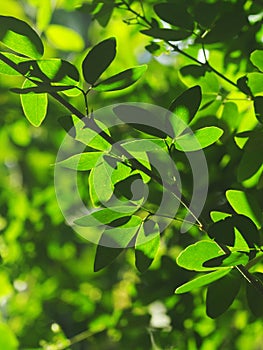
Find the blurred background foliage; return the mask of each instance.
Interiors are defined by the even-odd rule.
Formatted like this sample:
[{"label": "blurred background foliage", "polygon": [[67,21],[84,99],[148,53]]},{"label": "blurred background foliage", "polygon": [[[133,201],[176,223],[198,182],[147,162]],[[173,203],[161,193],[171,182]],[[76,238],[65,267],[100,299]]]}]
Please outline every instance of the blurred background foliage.
[{"label": "blurred background foliage", "polygon": [[[35,128],[25,119],[19,101],[19,96],[9,92],[8,88],[21,85],[21,77],[0,75],[0,93],[1,121],[0,136],[1,182],[0,251],[2,262],[0,269],[0,348],[5,350],[26,349],[72,350],[97,349],[163,349],[194,350],[227,349],[254,350],[262,348],[263,325],[261,321],[248,312],[241,292],[228,312],[214,320],[205,315],[204,289],[181,295],[174,295],[175,288],[195,275],[177,266],[175,260],[180,251],[195,240],[198,235],[196,231],[182,235],[178,234],[176,224],[167,230],[156,260],[148,272],[141,274],[134,268],[134,254],[129,250],[123,254],[110,266],[97,273],[92,272],[96,247],[76,234],[65,223],[57,203],[53,180],[53,167],[58,149],[65,133],[57,121],[66,112],[50,99],[47,118],[41,127]],[[245,95],[211,72],[203,76],[194,76],[182,68],[192,63],[189,59],[173,51],[157,40],[158,49],[154,56],[144,48],[152,40],[139,32],[140,27],[133,25],[132,15],[120,9],[113,9],[112,1],[103,1],[65,0],[11,0],[0,2],[0,14],[14,16],[31,24],[43,38],[45,45],[45,57],[62,57],[80,66],[82,60],[91,46],[104,39],[113,36],[117,38],[117,58],[106,73],[110,75],[131,66],[147,63],[149,68],[143,78],[134,86],[121,91],[106,93],[92,93],[90,104],[94,110],[117,102],[140,101],[168,107],[172,100],[188,87],[198,84],[202,86],[203,104],[210,103],[206,108],[200,110],[193,128],[210,125],[218,125],[225,130],[222,142],[205,150],[210,174],[210,188],[204,214],[208,221],[210,211],[228,208],[224,194],[226,189],[233,188],[246,189],[262,203],[262,185],[258,189],[257,184],[262,171],[262,167],[251,177],[241,182],[237,177],[237,167],[243,155],[241,139],[239,145],[235,142],[234,133],[254,129],[257,125],[252,103]],[[210,64],[231,80],[236,81],[247,72],[258,72],[249,60],[251,52],[262,47],[263,32],[262,25],[262,1],[223,1],[198,1],[190,0],[189,4],[204,26],[209,26],[216,13],[215,3],[222,12],[226,6],[225,27],[241,13],[246,17],[246,23],[237,41],[232,38],[236,34],[220,28],[217,39],[211,39],[206,46]],[[193,56],[202,59],[202,45],[187,40],[180,43],[182,49]],[[153,0],[142,2],[147,18],[154,16],[152,5],[158,3]],[[77,96],[71,98],[75,105],[83,110],[83,100]],[[101,5],[93,20],[90,14],[96,3]],[[182,163],[182,174],[189,178],[188,168]],[[141,10],[140,2],[130,1],[136,9]],[[255,92],[262,95],[262,86]],[[258,264],[257,269],[263,271],[263,267]]]}]

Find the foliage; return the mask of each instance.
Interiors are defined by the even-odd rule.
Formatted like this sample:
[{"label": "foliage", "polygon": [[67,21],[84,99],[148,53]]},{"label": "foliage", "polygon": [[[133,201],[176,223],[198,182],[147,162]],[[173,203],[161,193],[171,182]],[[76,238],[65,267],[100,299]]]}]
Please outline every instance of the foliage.
[{"label": "foliage", "polygon": [[[262,7],[260,1],[149,1],[111,0],[104,1],[62,0],[55,3],[49,0],[28,0],[23,2],[11,1],[0,4],[0,79],[3,126],[0,131],[1,154],[1,214],[0,218],[1,292],[0,344],[3,349],[151,349],[258,349],[261,345],[263,305],[262,250],[262,201],[263,179],[262,152],[263,92]],[[81,200],[91,211],[81,212],[69,223],[67,211],[76,205],[70,174],[74,174]],[[69,140],[69,154],[59,157],[65,141]],[[206,186],[209,190],[204,207],[195,200],[206,193]],[[169,205],[163,206],[162,196],[169,199]],[[67,204],[60,211],[61,197]],[[208,170],[203,166],[202,159],[207,161]],[[194,197],[196,181],[199,189]]]}]

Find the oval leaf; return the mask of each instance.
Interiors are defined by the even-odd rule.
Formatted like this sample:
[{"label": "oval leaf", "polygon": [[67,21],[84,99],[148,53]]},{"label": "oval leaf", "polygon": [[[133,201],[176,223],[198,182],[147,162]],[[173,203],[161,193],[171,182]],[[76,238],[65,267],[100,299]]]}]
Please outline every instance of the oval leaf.
[{"label": "oval leaf", "polygon": [[263,72],[263,50],[255,50],[255,51],[251,53],[250,58],[250,59],[254,66],[256,66],[259,70]]},{"label": "oval leaf", "polygon": [[229,274],[214,282],[208,286],[206,301],[206,311],[208,316],[212,318],[217,318],[222,314],[230,307],[239,291],[241,283],[240,277],[233,274]]},{"label": "oval leaf", "polygon": [[177,138],[176,139],[175,146],[178,150],[187,152],[199,150],[209,146],[216,142],[222,135],[223,134],[223,130],[217,127],[211,126],[209,127],[205,127],[197,130],[192,134],[188,133],[182,135]]},{"label": "oval leaf", "polygon": [[70,169],[81,171],[85,171],[89,170],[95,166],[101,157],[103,153],[104,152],[85,152],[83,153],[74,155],[64,160],[57,163],[57,164]]},{"label": "oval leaf", "polygon": [[9,48],[16,52],[32,58],[39,58],[43,55],[44,51],[43,43],[35,31],[25,22],[16,18],[8,16],[0,16],[1,29],[0,30],[0,41]]},{"label": "oval leaf", "polygon": [[114,59],[116,55],[116,38],[109,38],[99,43],[90,50],[83,61],[82,66],[83,75],[86,82],[92,85],[96,82],[101,75],[108,67]]},{"label": "oval leaf", "polygon": [[180,6],[175,5],[177,4],[167,3],[160,3],[162,4],[158,4],[154,5],[154,10],[159,17],[166,22],[171,24],[175,26],[184,28],[190,31],[193,31],[194,27],[194,21],[192,17],[187,11],[186,7],[182,5]]},{"label": "oval leaf", "polygon": [[182,285],[175,290],[175,294],[180,294],[188,292],[194,289],[202,287],[207,285],[221,278],[227,274],[233,269],[230,268],[228,269],[222,269],[203,275],[196,278]]},{"label": "oval leaf", "polygon": [[204,262],[210,259],[222,256],[224,253],[220,247],[215,243],[211,241],[201,241],[187,247],[186,249],[181,252],[177,259],[177,264],[182,267],[189,270],[200,271],[204,271],[215,270],[215,268],[208,268],[203,266]]},{"label": "oval leaf", "polygon": [[83,50],[85,44],[83,39],[79,33],[78,33],[74,30],[65,26],[54,24],[50,24],[47,29],[45,33],[47,37],[51,44],[55,46],[58,49],[64,51],[68,51],[73,52],[71,51],[79,52]]},{"label": "oval leaf", "polygon": [[109,78],[98,83],[93,86],[93,89],[97,91],[112,91],[121,90],[126,88],[137,82],[145,72],[147,70],[147,66],[145,65],[141,65],[143,66],[138,66],[128,69],[117,74]]},{"label": "oval leaf", "polygon": [[145,34],[145,35],[149,36],[167,41],[177,41],[185,39],[189,36],[190,36],[190,33],[188,31],[184,30],[163,29],[159,28],[150,28],[152,29],[142,30],[141,29],[141,33]]},{"label": "oval leaf", "polygon": [[258,228],[260,228],[262,224],[262,213],[259,205],[256,201],[256,199],[247,193],[244,192],[239,190],[229,190],[227,191],[226,192],[226,197],[228,201],[236,213],[246,216],[252,220]]},{"label": "oval leaf", "polygon": [[[32,94],[28,94],[20,95],[21,101],[22,106],[24,114],[31,124],[37,127],[41,125],[41,124],[45,118],[47,110],[48,103],[48,99],[47,94],[43,93],[44,94],[36,94],[30,93]],[[24,88],[32,87],[33,83],[27,80],[26,80],[23,85],[23,89]]]},{"label": "oval leaf", "polygon": [[[168,109],[174,113],[169,115],[170,122],[172,126],[174,132],[174,136],[180,135],[185,129],[187,125],[191,122],[199,108],[201,101],[202,95],[200,86],[196,86],[192,87],[184,92],[178,97],[173,101]],[[181,119],[184,123],[179,123]]]}]

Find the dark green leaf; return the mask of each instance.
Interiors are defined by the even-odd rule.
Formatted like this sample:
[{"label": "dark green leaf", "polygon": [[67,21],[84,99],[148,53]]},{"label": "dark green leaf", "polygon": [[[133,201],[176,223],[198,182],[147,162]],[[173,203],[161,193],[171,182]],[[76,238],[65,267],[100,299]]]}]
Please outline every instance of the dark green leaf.
[{"label": "dark green leaf", "polygon": [[154,221],[148,220],[142,224],[140,228],[137,236],[135,248],[136,268],[142,273],[146,271],[152,263],[158,251],[160,243],[160,234],[159,227]]},{"label": "dark green leaf", "polygon": [[58,92],[68,90],[74,88],[74,86],[56,85],[55,85],[43,84],[43,83],[38,86],[26,88],[11,88],[10,90],[15,93],[20,94],[26,94],[33,93],[37,94],[48,93]]},{"label": "dark green leaf", "polygon": [[[262,317],[263,315],[263,301],[262,294],[255,287],[255,286],[250,283],[249,284],[246,280],[246,293],[248,305],[253,314],[257,317]],[[262,284],[263,278],[263,274],[258,272],[253,274],[258,280],[262,285],[261,289],[262,287],[263,289],[263,282]]]},{"label": "dark green leaf", "polygon": [[162,118],[154,113],[154,111],[143,108],[128,104],[126,105],[122,104],[113,108],[114,112],[120,120],[140,131],[155,136],[159,138],[166,138],[167,136],[164,131],[166,126],[164,118]]},{"label": "dark green leaf", "polygon": [[209,227],[208,232],[209,236],[214,239],[218,242],[226,245],[233,246],[234,246],[235,238],[235,234],[233,222],[232,217],[225,217],[225,219],[218,221],[214,223]]},{"label": "dark green leaf", "polygon": [[205,76],[206,70],[207,72],[207,67],[202,65],[202,66],[194,64],[190,64],[192,65],[187,65],[181,68],[180,71],[183,77],[184,76],[189,76],[189,75],[195,78],[199,78],[203,76]]},{"label": "dark green leaf", "polygon": [[137,82],[145,72],[147,70],[147,66],[145,65],[141,65],[143,66],[138,66],[128,69],[117,74],[109,78],[98,83],[94,84],[93,89],[97,91],[112,91],[121,90],[126,88]]},{"label": "dark green leaf", "polygon": [[232,274],[228,274],[217,281],[214,282],[208,286],[207,294],[206,299],[206,311],[208,316],[212,318],[216,318],[223,314],[226,310],[230,307],[239,291],[241,283],[241,279],[233,273]]},{"label": "dark green leaf", "polygon": [[97,20],[102,27],[106,27],[108,23],[111,18],[114,8],[114,2],[110,2],[112,3],[103,3],[99,11],[95,14],[94,14],[93,18]]},{"label": "dark green leaf", "polygon": [[242,77],[237,80],[237,84],[240,90],[246,94],[250,96],[252,95],[252,93],[248,85],[247,86],[248,78],[247,76],[244,76]]},{"label": "dark green leaf", "polygon": [[178,27],[180,27],[188,30],[192,32],[194,28],[194,21],[192,17],[187,11],[187,7],[182,5],[180,6],[175,5],[177,4],[167,3],[162,3],[154,5],[154,9],[156,13],[160,18],[166,22]]},{"label": "dark green leaf", "polygon": [[113,61],[116,55],[116,42],[115,38],[109,38],[99,43],[90,50],[83,61],[82,65],[82,69],[84,78],[89,84],[93,85]]},{"label": "dark green leaf", "polygon": [[0,41],[9,48],[16,52],[32,58],[39,58],[43,55],[44,51],[43,43],[35,31],[25,22],[16,18],[8,16],[0,16],[0,21],[1,25],[0,32]]},{"label": "dark green leaf", "polygon": [[[194,117],[199,108],[201,101],[202,96],[201,94],[201,90],[200,86],[194,86],[184,92],[178,97],[173,101],[169,107],[169,110],[174,113],[169,115],[169,119],[172,126],[174,132],[174,136],[178,136],[183,132]],[[183,123],[180,122],[182,119]]]},{"label": "dark green leaf", "polygon": [[124,250],[125,249],[117,248],[112,248],[100,245],[97,246],[97,247],[95,259],[94,264],[94,272],[97,272],[102,269],[111,264]]},{"label": "dark green leaf", "polygon": [[190,36],[189,32],[185,30],[162,29],[160,28],[150,28],[152,29],[142,30],[141,29],[141,33],[145,34],[145,35],[149,36],[167,41],[177,41],[185,39]]},{"label": "dark green leaf", "polygon": [[233,269],[229,268],[227,269],[222,269],[214,271],[198,277],[182,285],[175,290],[175,294],[180,294],[188,292],[194,289],[202,287],[207,285],[221,278],[227,274]]},{"label": "dark green leaf", "polygon": [[260,123],[263,123],[263,96],[256,96],[254,99],[254,108],[256,117]]}]

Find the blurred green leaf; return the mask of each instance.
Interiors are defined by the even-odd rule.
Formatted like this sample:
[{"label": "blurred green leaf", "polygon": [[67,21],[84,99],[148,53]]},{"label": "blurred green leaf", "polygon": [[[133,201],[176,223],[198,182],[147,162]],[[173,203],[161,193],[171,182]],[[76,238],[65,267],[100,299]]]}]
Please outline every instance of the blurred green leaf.
[{"label": "blurred green leaf", "polygon": [[188,292],[193,290],[194,289],[202,287],[207,285],[221,278],[227,274],[232,270],[231,268],[227,268],[225,269],[220,269],[204,275],[198,277],[180,286],[175,290],[175,294],[180,294]]},{"label": "blurred green leaf", "polygon": [[[34,93],[30,94],[25,94],[21,95],[20,94],[23,111],[26,117],[30,122],[30,123],[36,127],[40,126],[44,119],[45,119],[47,110],[48,103],[48,99],[47,94],[43,93],[37,94],[32,94]],[[23,89],[26,88],[30,88],[32,87],[36,85],[34,84],[28,80],[26,80],[23,85]]]},{"label": "blurred green leaf", "polygon": [[56,24],[52,24],[47,27],[45,33],[49,41],[53,46],[62,51],[79,52],[83,50],[84,48],[84,41],[81,35],[77,32],[69,27]]},{"label": "blurred green leaf", "polygon": [[105,80],[103,80],[93,85],[93,89],[97,91],[112,91],[121,90],[126,88],[137,82],[145,72],[147,69],[147,65],[141,65],[143,66],[139,66],[128,69],[117,74]]},{"label": "blurred green leaf", "polygon": [[1,333],[0,342],[0,347],[1,349],[10,350],[17,350],[19,345],[19,343],[15,335],[8,325],[4,323],[0,323],[0,335]]},{"label": "blurred green leaf", "polygon": [[109,38],[99,43],[92,48],[88,53],[84,59],[82,65],[82,70],[84,78],[86,82],[92,85],[96,82],[101,75],[108,67],[114,59],[116,55],[116,38]]},{"label": "blurred green leaf", "polygon": [[257,118],[260,123],[263,123],[263,96],[256,96],[254,99],[254,106],[255,114]]},{"label": "blurred green leaf", "polygon": [[[263,315],[263,304],[262,295],[250,282],[249,284],[246,280],[246,294],[248,305],[253,314],[257,317],[261,318]],[[259,272],[257,272],[253,274],[262,284],[263,278],[263,274]]]},{"label": "blurred green leaf", "polygon": [[0,32],[0,41],[9,48],[16,52],[32,58],[39,58],[43,55],[44,51],[43,43],[35,31],[25,22],[19,19],[9,16],[0,16],[1,27]]}]

